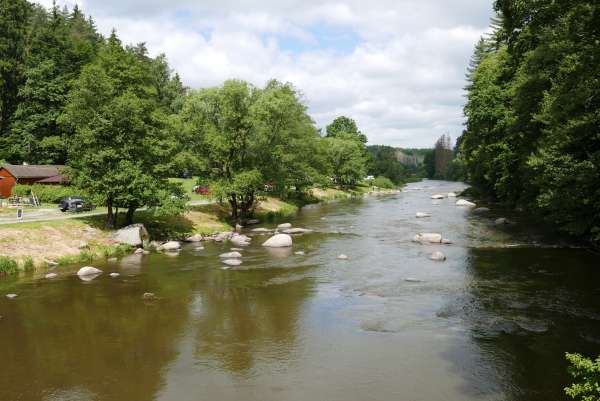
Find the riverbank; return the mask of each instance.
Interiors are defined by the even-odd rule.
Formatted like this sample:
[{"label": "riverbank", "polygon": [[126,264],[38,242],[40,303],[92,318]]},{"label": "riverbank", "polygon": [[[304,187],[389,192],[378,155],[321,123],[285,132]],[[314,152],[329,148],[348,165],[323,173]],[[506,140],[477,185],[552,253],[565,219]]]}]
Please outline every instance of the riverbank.
[{"label": "riverbank", "polygon": [[[121,257],[131,252],[131,248],[119,244],[112,239],[113,231],[103,229],[103,215],[96,215],[60,220],[9,224],[0,226],[0,276],[22,272],[44,271],[49,268],[76,263],[90,263],[95,259]],[[228,210],[226,205],[212,204],[190,206],[185,213],[175,216],[158,216],[146,210],[136,212],[134,222],[144,224],[148,231],[152,240],[162,241],[183,239],[196,234],[206,235],[235,230],[228,220]],[[397,190],[377,189],[361,186],[354,190],[326,189],[315,188],[310,190],[307,197],[300,200],[288,201],[266,196],[261,198],[255,210],[255,217],[262,222],[273,222],[293,216],[305,203],[317,203],[368,195],[391,193]]]}]

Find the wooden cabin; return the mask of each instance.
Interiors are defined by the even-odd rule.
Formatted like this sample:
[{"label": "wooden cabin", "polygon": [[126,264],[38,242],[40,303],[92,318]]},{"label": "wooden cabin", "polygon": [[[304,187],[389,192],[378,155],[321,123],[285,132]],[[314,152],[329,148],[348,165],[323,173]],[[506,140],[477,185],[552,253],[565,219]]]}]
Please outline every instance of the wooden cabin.
[{"label": "wooden cabin", "polygon": [[0,167],[0,198],[8,198],[11,196],[13,187],[18,184],[22,184],[29,185],[33,184],[54,185],[66,184],[68,182],[67,178],[63,173],[65,165],[13,165],[7,164]]}]

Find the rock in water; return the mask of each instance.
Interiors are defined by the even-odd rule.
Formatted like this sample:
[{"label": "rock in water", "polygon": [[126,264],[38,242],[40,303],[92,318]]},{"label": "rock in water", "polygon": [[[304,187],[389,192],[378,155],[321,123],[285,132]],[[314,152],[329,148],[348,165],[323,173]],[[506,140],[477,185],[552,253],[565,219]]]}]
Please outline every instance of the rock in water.
[{"label": "rock in water", "polygon": [[496,225],[502,225],[509,224],[509,223],[508,219],[507,219],[503,217],[496,219],[495,222]]},{"label": "rock in water", "polygon": [[248,219],[250,220],[246,220],[245,224],[247,225],[251,225],[260,223],[261,222],[257,219]]},{"label": "rock in water", "polygon": [[113,238],[116,242],[129,245],[135,247],[143,246],[143,244],[149,240],[149,236],[148,232],[143,224],[133,224],[118,230],[114,233]]},{"label": "rock in water", "polygon": [[276,227],[279,229],[287,229],[292,228],[292,224],[290,223],[282,223],[284,224],[280,224]]},{"label": "rock in water", "polygon": [[452,192],[450,192],[446,195],[450,198],[451,197],[455,197],[457,196],[456,193]]},{"label": "rock in water", "polygon": [[446,198],[443,196],[445,195],[440,194],[435,194],[431,196],[431,199],[435,199],[437,200]]},{"label": "rock in water", "polygon": [[159,247],[159,250],[168,251],[166,252],[176,251],[180,250],[181,246],[181,244],[177,241],[170,241],[163,244]]},{"label": "rock in water", "polygon": [[139,255],[143,254],[144,252],[143,248],[137,248],[134,252],[134,254]]},{"label": "rock in water", "polygon": [[490,209],[485,207],[478,207],[473,210],[473,213],[478,214],[482,214],[486,213],[490,211]]},{"label": "rock in water", "polygon": [[312,230],[303,228],[290,228],[282,231],[283,233],[288,234],[300,234],[312,232]]},{"label": "rock in water", "polygon": [[349,258],[348,256],[344,254],[339,254],[341,255],[338,255],[337,259],[342,260],[348,260]]},{"label": "rock in water", "polygon": [[456,202],[457,207],[458,206],[463,206],[472,207],[476,207],[476,204],[472,202],[462,199],[461,199]]},{"label": "rock in water", "polygon": [[255,228],[251,230],[251,232],[258,233],[268,233],[272,231],[266,228]]},{"label": "rock in water", "polygon": [[448,239],[444,238],[442,238],[441,243],[447,245],[452,244],[452,241]]},{"label": "rock in water", "polygon": [[424,243],[422,242],[435,243],[441,243],[442,239],[442,235],[438,233],[419,233],[412,239],[414,240],[412,241]]},{"label": "rock in water", "polygon": [[246,246],[250,244],[251,240],[251,238],[245,235],[237,234],[230,239],[230,241],[235,245],[242,246]]},{"label": "rock in water", "polygon": [[232,266],[238,266],[242,264],[242,261],[238,259],[226,259],[221,262],[225,264],[225,265]]},{"label": "rock in water", "polygon": [[80,268],[77,273],[77,275],[81,277],[97,275],[101,274],[103,271],[99,269],[90,266],[87,266]]},{"label": "rock in water", "polygon": [[276,234],[263,243],[262,246],[267,247],[291,247],[293,243],[292,238],[290,235],[286,234]]},{"label": "rock in water", "polygon": [[142,299],[147,301],[156,300],[157,298],[155,294],[150,292],[147,292],[143,294]]},{"label": "rock in water", "polygon": [[416,218],[424,218],[431,217],[431,214],[423,212],[417,212],[416,214]]},{"label": "rock in water", "polygon": [[191,236],[190,236],[185,239],[186,242],[200,242],[203,240],[203,236],[200,234],[195,234]]},{"label": "rock in water", "polygon": [[233,252],[224,253],[218,256],[221,258],[228,259],[237,258],[241,258],[242,256],[239,252],[235,251]]},{"label": "rock in water", "polygon": [[429,256],[429,259],[436,261],[445,261],[446,259],[446,257],[442,252],[436,251]]},{"label": "rock in water", "polygon": [[113,278],[119,277],[120,275],[119,273],[113,272],[114,273],[110,273],[109,276]]},{"label": "rock in water", "polygon": [[49,273],[45,275],[45,278],[48,279],[52,279],[57,277],[57,274],[55,273]]},{"label": "rock in water", "polygon": [[298,251],[293,254],[300,256],[306,255],[305,254],[305,252],[303,251]]},{"label": "rock in water", "polygon": [[13,299],[17,297],[19,295],[12,293],[8,294],[6,294],[6,297],[9,299]]}]

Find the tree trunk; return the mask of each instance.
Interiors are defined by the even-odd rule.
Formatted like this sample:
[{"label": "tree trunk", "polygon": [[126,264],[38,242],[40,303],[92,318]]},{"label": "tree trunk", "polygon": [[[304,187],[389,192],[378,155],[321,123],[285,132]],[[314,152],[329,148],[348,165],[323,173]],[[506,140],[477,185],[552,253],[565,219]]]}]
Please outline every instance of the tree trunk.
[{"label": "tree trunk", "polygon": [[107,216],[105,224],[106,229],[113,229],[115,226],[115,217],[113,213],[113,202],[112,198],[109,198],[106,203],[107,209]]},{"label": "tree trunk", "polygon": [[230,196],[230,200],[229,200],[231,208],[231,216],[234,222],[238,223],[238,209],[237,198],[235,194]]},{"label": "tree trunk", "polygon": [[127,226],[133,224],[133,217],[135,212],[137,208],[137,205],[129,205],[126,215],[125,221],[124,225]]}]

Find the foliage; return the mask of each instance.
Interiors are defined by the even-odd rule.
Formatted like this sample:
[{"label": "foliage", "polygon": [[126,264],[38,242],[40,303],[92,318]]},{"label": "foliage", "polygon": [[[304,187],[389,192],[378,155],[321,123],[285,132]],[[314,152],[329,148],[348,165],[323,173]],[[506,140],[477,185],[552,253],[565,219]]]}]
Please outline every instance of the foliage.
[{"label": "foliage", "polygon": [[344,187],[352,187],[357,185],[366,176],[366,161],[363,143],[356,140],[342,139],[334,137],[329,137],[324,139],[326,144],[327,158],[335,183]]},{"label": "foliage", "polygon": [[55,185],[48,185],[36,184],[30,185],[18,184],[13,187],[12,194],[15,196],[20,196],[25,197],[29,196],[33,193],[42,203],[58,203],[63,197],[76,195],[81,196],[86,196],[86,193],[75,188],[67,186]]},{"label": "foliage", "polygon": [[461,140],[460,151],[469,182],[486,194],[506,203],[525,207],[551,222],[566,233],[600,240],[600,192],[597,184],[600,180],[600,97],[600,70],[596,67],[600,54],[600,31],[597,26],[600,4],[583,0],[544,3],[534,0],[498,0],[495,5],[500,17],[491,38],[486,38],[478,43],[468,75],[468,97],[465,109],[467,128]]},{"label": "foliage", "polygon": [[[378,176],[383,176],[391,180],[393,183],[398,184],[402,183],[409,175],[411,168],[402,164],[398,157],[398,153],[400,150],[389,146],[377,145],[367,146],[368,155],[369,153],[368,173],[369,175]],[[412,168],[414,171],[414,166]]]},{"label": "foliage", "polygon": [[596,401],[600,399],[600,356],[594,360],[586,358],[579,354],[566,353],[566,357],[571,365],[569,370],[572,376],[576,379],[575,383],[565,389],[566,394],[575,400],[588,401]]},{"label": "foliage", "polygon": [[390,189],[392,189],[396,187],[396,186],[391,180],[386,177],[380,176],[379,176],[372,180],[372,185],[379,188]]},{"label": "foliage", "polygon": [[326,127],[326,137],[358,141],[364,144],[368,143],[367,142],[367,136],[360,131],[357,126],[356,122],[352,119],[345,116],[341,116],[336,118],[333,122]]},{"label": "foliage", "polygon": [[0,276],[5,275],[10,275],[15,274],[19,271],[18,264],[15,260],[9,257],[4,256],[0,256]]}]

